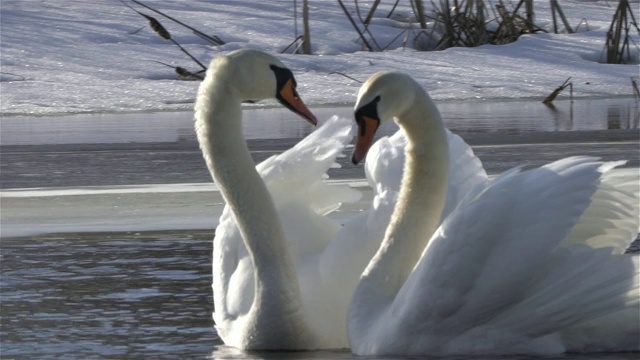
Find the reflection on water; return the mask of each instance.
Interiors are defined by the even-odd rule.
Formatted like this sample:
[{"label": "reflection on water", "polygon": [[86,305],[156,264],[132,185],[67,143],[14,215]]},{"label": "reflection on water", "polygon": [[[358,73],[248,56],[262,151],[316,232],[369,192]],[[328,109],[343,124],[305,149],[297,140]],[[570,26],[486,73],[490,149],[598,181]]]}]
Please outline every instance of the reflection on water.
[{"label": "reflection on water", "polygon": [[[639,118],[638,102],[633,98],[605,99],[556,100],[551,109],[536,100],[498,101],[450,101],[438,102],[438,106],[448,127],[454,131],[466,131],[507,134],[540,131],[556,131],[630,129],[638,128]],[[40,117],[16,116],[0,118],[1,131],[0,136],[2,145],[80,144],[97,143],[165,142],[195,141],[192,111],[175,112],[122,114],[88,114]],[[244,135],[248,139],[301,139],[315,129],[294,113],[281,107],[273,108],[247,108],[243,114]],[[321,123],[333,115],[351,118],[353,114],[352,106],[335,107],[315,107],[311,109],[317,116]],[[395,130],[392,125],[383,127],[385,135]]]},{"label": "reflection on water", "polygon": [[[493,132],[518,133],[536,131],[561,131],[623,129],[638,129],[639,115],[639,103],[632,98],[617,99],[585,99],[572,101],[566,100],[555,101],[552,106],[546,106],[540,102],[528,101],[516,101],[473,103],[450,103],[438,104],[448,127],[454,130],[466,130],[473,127],[476,132]],[[611,124],[618,124],[618,127],[612,127]]]},{"label": "reflection on water", "polygon": [[[183,231],[134,234],[79,234],[17,239],[3,239],[0,265],[2,273],[0,288],[2,296],[0,336],[3,359],[198,359],[210,357],[220,359],[355,359],[348,351],[290,352],[243,352],[224,346],[216,335],[211,318],[212,309],[211,272],[212,233],[207,231]],[[572,359],[637,359],[637,354],[591,354],[562,357]],[[526,357],[509,357],[504,360],[524,359]],[[636,242],[633,252],[639,250]]]},{"label": "reflection on water", "polygon": [[[600,119],[602,120],[593,125],[599,126],[606,125],[606,130],[634,129],[638,129],[640,120],[639,102],[635,101],[627,104],[613,103],[606,104],[603,110],[606,111],[606,115]],[[568,102],[569,112],[558,109],[554,104],[549,104],[548,107],[552,112],[556,131],[569,131],[574,130],[574,107],[572,102]],[[586,114],[580,119],[594,119],[590,115]],[[591,107],[585,107],[589,110]]]},{"label": "reflection on water", "polygon": [[[438,103],[438,107],[448,128],[455,132],[507,134],[518,134],[536,132],[546,132],[588,130],[638,129],[640,120],[640,103],[632,98],[618,98],[616,99],[587,99],[571,101],[567,100],[555,101],[552,106],[547,106],[537,101],[490,101],[448,102]],[[391,134],[397,130],[397,125],[381,127],[381,134],[386,135]],[[348,112],[345,116],[351,116]]]}]

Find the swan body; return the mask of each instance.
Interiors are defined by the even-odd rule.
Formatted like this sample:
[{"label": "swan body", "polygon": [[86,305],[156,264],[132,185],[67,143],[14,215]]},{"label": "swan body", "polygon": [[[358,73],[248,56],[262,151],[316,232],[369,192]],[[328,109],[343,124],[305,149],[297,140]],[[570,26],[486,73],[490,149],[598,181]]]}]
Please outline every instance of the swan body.
[{"label": "swan body", "polygon": [[[342,204],[358,200],[360,192],[347,186],[327,185],[326,173],[353,138],[353,127],[349,119],[332,118],[291,149],[267,159],[255,167],[246,158],[250,156],[241,135],[239,103],[242,99],[272,97],[277,89],[269,66],[285,67],[276,58],[254,50],[242,50],[214,60],[200,89],[196,106],[196,130],[207,164],[227,204],[221,217],[214,241],[213,266],[214,321],[219,335],[226,344],[242,349],[340,349],[349,347],[345,323],[348,305],[361,273],[379,246],[396,202],[401,179],[406,139],[401,132],[389,138],[381,138],[369,151],[366,173],[374,198],[365,210],[342,225],[327,216]],[[449,134],[452,153],[458,154],[456,166],[467,170],[450,175],[451,202],[477,184],[486,181],[486,173],[469,147],[457,135]],[[247,82],[246,87],[263,87],[262,93],[247,94],[238,85],[234,91],[218,91],[235,83],[235,72],[242,72],[250,79],[260,78],[259,73],[266,79],[261,83]],[[286,276],[271,274],[270,262],[262,261],[264,246],[277,247],[270,260],[286,266]],[[262,276],[274,283],[270,289],[264,289]],[[244,194],[251,194],[251,198],[245,199]],[[227,109],[232,104],[234,112]]]},{"label": "swan body", "polygon": [[382,72],[372,76],[361,88],[355,108],[359,132],[353,158],[354,164],[363,159],[380,123],[393,117],[407,136],[405,168],[397,203],[382,243],[365,270],[353,294],[347,317],[349,341],[353,352],[359,355],[554,354],[569,351],[618,351],[639,350],[638,307],[640,300],[638,256],[624,255],[624,251],[637,236],[640,219],[637,171],[630,177],[621,177],[611,170],[624,162],[602,162],[590,157],[571,157],[531,170],[513,169],[490,180],[477,183],[454,200],[450,199],[448,166],[457,160],[448,145],[448,136],[436,107],[424,89],[408,75],[395,72]]},{"label": "swan body", "polygon": [[[343,349],[349,347],[346,326],[347,307],[360,275],[380,244],[398,197],[406,139],[401,131],[390,137],[383,137],[374,144],[368,155],[366,174],[374,195],[368,208],[342,226],[327,216],[343,203],[355,201],[361,196],[359,191],[343,186],[327,185],[325,173],[352,138],[351,120],[333,117],[291,149],[263,161],[256,168],[272,196],[276,210],[281,220],[287,245],[293,257],[301,293],[303,309],[315,342],[308,349]],[[230,339],[236,336],[243,337],[246,332],[240,329],[238,319],[249,313],[253,304],[255,281],[252,262],[229,204],[222,213],[214,242],[213,285],[215,308],[214,318],[218,332],[227,344],[235,344]],[[468,145],[459,136],[449,133],[452,153],[457,154],[457,171],[451,175],[450,197],[453,204],[457,197],[487,179],[486,173]]]}]

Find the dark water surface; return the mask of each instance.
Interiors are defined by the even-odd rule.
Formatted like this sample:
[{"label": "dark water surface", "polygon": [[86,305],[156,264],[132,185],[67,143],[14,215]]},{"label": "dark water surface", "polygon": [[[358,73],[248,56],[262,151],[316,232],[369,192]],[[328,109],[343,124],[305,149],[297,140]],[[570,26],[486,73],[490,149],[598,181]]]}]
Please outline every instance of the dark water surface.
[{"label": "dark water surface", "polygon": [[117,359],[204,358],[220,341],[215,335],[212,318],[211,268],[212,232],[193,232],[177,234],[169,232],[138,234],[71,234],[2,240],[2,257],[0,262],[2,299],[1,314],[2,359],[105,358]]},{"label": "dark water surface", "polygon": [[113,234],[65,234],[15,239],[3,239],[0,266],[2,273],[0,287],[2,291],[1,322],[1,359],[188,359],[221,358],[237,359],[252,358],[352,358],[349,352],[247,353],[225,347],[215,332],[211,315],[213,304],[211,289],[211,258],[213,233],[208,231],[187,231],[181,232],[124,233]]},{"label": "dark water surface", "polygon": [[[202,359],[210,357],[222,359],[266,358],[275,359],[352,359],[349,352],[278,352],[244,353],[224,346],[216,335],[211,317],[213,306],[211,287],[211,258],[213,233],[209,231],[49,235],[29,238],[3,239],[0,266],[2,273],[0,287],[2,296],[1,317],[1,359]],[[559,357],[573,359],[637,359],[637,354],[590,354]],[[522,359],[526,357],[510,357],[504,359]]]}]

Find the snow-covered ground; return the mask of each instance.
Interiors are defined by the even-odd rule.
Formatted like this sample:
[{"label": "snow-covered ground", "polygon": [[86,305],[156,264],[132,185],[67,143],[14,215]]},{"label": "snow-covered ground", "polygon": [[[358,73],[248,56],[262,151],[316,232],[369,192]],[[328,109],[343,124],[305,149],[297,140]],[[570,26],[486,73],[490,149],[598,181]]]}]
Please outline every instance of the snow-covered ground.
[{"label": "snow-covered ground", "polygon": [[[633,65],[602,65],[605,37],[618,1],[585,1],[567,0],[559,2],[573,28],[582,23],[577,34],[546,34],[524,35],[515,43],[499,46],[486,45],[474,48],[452,48],[444,51],[426,52],[402,48],[402,36],[384,52],[364,52],[352,27],[336,0],[310,0],[310,29],[314,55],[280,55],[297,76],[301,95],[311,107],[326,104],[352,104],[361,83],[335,73],[342,73],[362,81],[375,72],[386,69],[395,69],[409,72],[425,86],[436,100],[452,99],[523,98],[545,97],[568,77],[572,78],[575,97],[601,97],[633,94],[630,77],[638,75],[638,35],[636,32],[631,47],[634,53]],[[157,36],[146,24],[146,20],[117,0],[100,1],[76,0],[3,0],[0,4],[0,83],[2,115],[47,115],[91,112],[126,112],[191,109],[199,82],[177,80],[173,69],[154,62],[159,61],[197,71],[199,67],[173,44]],[[245,47],[252,47],[278,53],[294,40],[294,0],[255,1],[251,0],[147,0],[143,2],[206,33],[216,35],[227,43],[221,46],[212,46],[186,29],[129,1],[124,0],[137,9],[157,18],[186,49],[205,64],[218,54]],[[392,18],[385,18],[395,1],[382,1],[369,29],[383,47],[409,26],[415,26],[409,0],[400,0]],[[536,25],[551,29],[551,13],[548,1],[535,1]],[[362,13],[366,14],[373,1],[359,1]],[[355,15],[354,1],[343,1]],[[632,6],[637,10],[639,2],[633,1]],[[303,0],[297,0],[299,13]],[[512,7],[518,1],[505,1]]]}]

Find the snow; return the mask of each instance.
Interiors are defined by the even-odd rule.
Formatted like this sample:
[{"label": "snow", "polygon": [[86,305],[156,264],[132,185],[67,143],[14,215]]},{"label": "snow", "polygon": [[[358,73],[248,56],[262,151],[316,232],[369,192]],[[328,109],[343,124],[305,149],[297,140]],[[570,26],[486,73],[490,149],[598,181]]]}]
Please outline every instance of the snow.
[{"label": "snow", "polygon": [[[632,94],[630,77],[638,75],[638,33],[634,34],[632,65],[611,65],[600,63],[603,54],[605,37],[615,10],[616,1],[562,1],[561,6],[572,27],[581,23],[579,33],[522,35],[516,43],[425,52],[402,47],[402,35],[383,52],[364,52],[352,27],[336,0],[310,0],[310,29],[314,55],[280,55],[284,62],[293,69],[299,84],[299,92],[308,105],[352,104],[361,83],[336,73],[341,73],[361,81],[377,71],[391,69],[408,72],[420,81],[436,100],[515,98],[542,98],[571,76],[576,97],[606,97]],[[98,2],[81,0],[2,0],[0,7],[0,66],[1,115],[55,115],[75,113],[108,113],[180,110],[192,110],[198,82],[178,80],[172,68],[161,65],[157,61],[198,71],[198,66],[173,44],[157,36],[147,25],[145,19],[116,0]],[[157,18],[178,42],[204,64],[217,55],[244,47],[252,47],[278,53],[294,40],[294,0],[273,0],[266,2],[247,0],[212,1],[204,0],[147,0],[143,2],[208,34],[214,34],[227,42],[223,46],[214,46],[182,27],[127,0],[136,9]],[[412,11],[408,0],[401,0],[392,18],[386,16],[394,2],[382,2],[369,28],[381,45],[385,46],[405,29],[416,24],[411,22]],[[551,29],[551,13],[548,1],[535,1],[536,24]],[[359,1],[362,13],[367,13],[372,1]],[[345,2],[355,17],[355,8],[352,1]],[[267,101],[257,106],[274,105]],[[298,0],[298,12],[303,1]],[[638,8],[636,0],[631,7]]]}]

